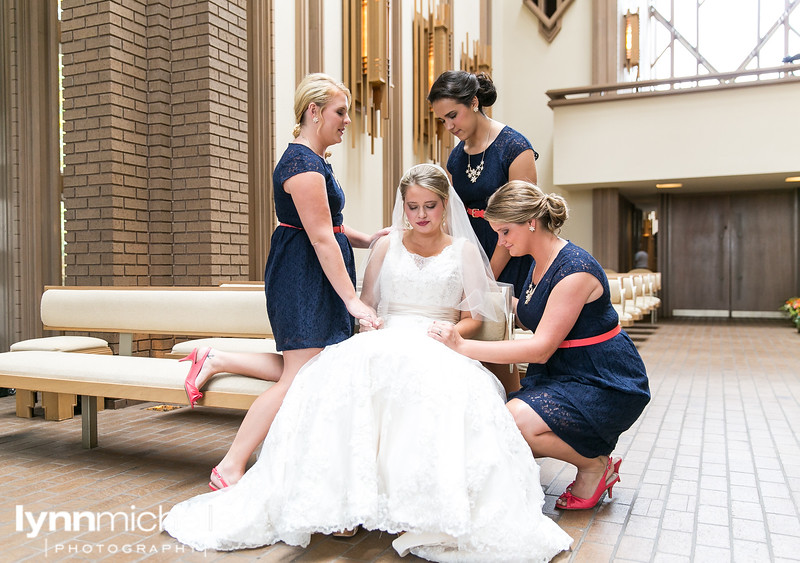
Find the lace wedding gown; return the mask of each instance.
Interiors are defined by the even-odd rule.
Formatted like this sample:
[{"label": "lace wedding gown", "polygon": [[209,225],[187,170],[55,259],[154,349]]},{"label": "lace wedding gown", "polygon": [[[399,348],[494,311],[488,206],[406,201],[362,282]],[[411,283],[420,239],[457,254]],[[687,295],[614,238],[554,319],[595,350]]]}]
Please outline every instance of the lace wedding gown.
[{"label": "lace wedding gown", "polygon": [[195,497],[173,507],[164,522],[165,531],[196,549],[235,550],[279,542],[306,547],[312,533],[329,533],[358,526],[390,532],[409,532],[399,538],[417,555],[435,561],[547,561],[570,545],[572,539],[540,511],[544,500],[537,464],[504,404],[504,392],[498,380],[477,362],[458,354],[426,335],[432,318],[455,320],[462,292],[460,265],[464,242],[457,240],[437,256],[425,258],[407,252],[398,236],[393,236],[380,276],[382,300],[379,312],[385,317],[385,329],[362,333],[324,350],[297,374],[265,441],[260,458],[235,486]]}]

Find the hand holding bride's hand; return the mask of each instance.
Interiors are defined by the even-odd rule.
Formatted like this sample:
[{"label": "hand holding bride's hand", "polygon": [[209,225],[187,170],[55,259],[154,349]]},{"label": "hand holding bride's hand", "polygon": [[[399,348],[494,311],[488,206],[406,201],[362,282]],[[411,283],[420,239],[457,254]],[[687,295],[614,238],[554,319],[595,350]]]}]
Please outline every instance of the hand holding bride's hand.
[{"label": "hand holding bride's hand", "polygon": [[456,352],[463,341],[463,339],[452,323],[450,323],[439,321],[434,321],[428,329],[428,336],[442,342],[447,346]]},{"label": "hand holding bride's hand", "polygon": [[357,298],[355,298],[351,301],[346,303],[347,308],[349,313],[358,320],[361,330],[379,329],[383,326],[383,321],[377,314],[373,308],[367,305]]},{"label": "hand holding bride's hand", "polygon": [[372,317],[374,318],[363,319],[359,319],[359,332],[365,332],[374,330],[378,330],[383,328],[383,319],[380,317]]}]

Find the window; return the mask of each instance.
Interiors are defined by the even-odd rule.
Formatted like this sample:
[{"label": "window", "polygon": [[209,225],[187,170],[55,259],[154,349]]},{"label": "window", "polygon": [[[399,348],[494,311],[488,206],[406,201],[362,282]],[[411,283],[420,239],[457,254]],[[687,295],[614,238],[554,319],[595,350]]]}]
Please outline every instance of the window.
[{"label": "window", "polygon": [[784,59],[800,53],[800,9],[796,9],[800,2],[789,3],[784,0],[739,0],[733,3],[728,0],[619,0],[618,11],[622,15],[628,10],[640,14],[640,67],[623,71],[622,81],[658,79],[742,71],[782,66]]}]

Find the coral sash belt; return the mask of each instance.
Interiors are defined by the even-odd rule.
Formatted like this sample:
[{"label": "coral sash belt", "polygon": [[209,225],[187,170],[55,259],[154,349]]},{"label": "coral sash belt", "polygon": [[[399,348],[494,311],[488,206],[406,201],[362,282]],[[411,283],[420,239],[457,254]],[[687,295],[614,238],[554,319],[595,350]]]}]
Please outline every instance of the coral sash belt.
[{"label": "coral sash belt", "polygon": [[617,325],[616,327],[609,331],[600,335],[588,338],[568,340],[563,341],[559,346],[559,348],[567,348],[587,346],[600,343],[609,340],[621,332],[621,326]]},{"label": "coral sash belt", "polygon": [[484,218],[485,212],[486,211],[482,209],[478,209],[466,208],[466,210],[467,214],[475,218]]},{"label": "coral sash belt", "polygon": [[[298,230],[305,230],[301,227],[294,226],[286,223],[280,222],[279,226],[290,228]],[[333,226],[333,232],[336,233],[344,233],[344,225],[340,225],[336,226]]]}]

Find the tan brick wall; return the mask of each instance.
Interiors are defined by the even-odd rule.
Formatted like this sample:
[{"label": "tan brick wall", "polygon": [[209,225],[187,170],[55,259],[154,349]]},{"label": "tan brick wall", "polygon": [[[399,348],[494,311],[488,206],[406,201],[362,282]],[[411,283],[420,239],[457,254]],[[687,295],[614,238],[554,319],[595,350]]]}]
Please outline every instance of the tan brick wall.
[{"label": "tan brick wall", "polygon": [[176,283],[195,285],[248,277],[247,246],[247,87],[245,2],[199,2],[173,1],[172,23],[172,130],[174,266],[173,275]]},{"label": "tan brick wall", "polygon": [[62,33],[64,60],[66,166],[64,183],[67,206],[67,279],[70,284],[113,285],[210,284],[247,277],[247,166],[245,2],[200,2],[185,0],[63,0]]},{"label": "tan brick wall", "polygon": [[62,0],[62,28],[66,156],[64,178],[67,240],[66,277],[67,285],[215,285],[223,281],[248,278],[248,239],[246,1],[142,0]]}]

